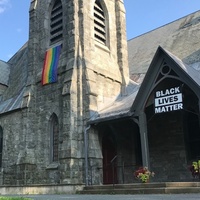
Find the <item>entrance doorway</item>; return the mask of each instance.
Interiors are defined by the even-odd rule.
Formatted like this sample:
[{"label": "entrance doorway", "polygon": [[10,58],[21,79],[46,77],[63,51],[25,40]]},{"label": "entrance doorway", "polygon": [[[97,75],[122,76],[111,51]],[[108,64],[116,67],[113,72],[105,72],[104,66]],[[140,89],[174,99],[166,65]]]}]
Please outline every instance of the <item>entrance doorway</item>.
[{"label": "entrance doorway", "polygon": [[[156,176],[154,180],[159,181],[187,181],[189,176],[188,171],[185,166],[192,162],[193,158],[195,161],[200,154],[200,139],[199,112],[199,100],[196,94],[192,90],[189,86],[177,79],[166,78],[157,85],[154,89],[150,95],[146,104],[145,111],[147,122],[147,130],[148,134],[150,165],[152,170],[160,174]],[[167,93],[162,95],[164,96],[160,98],[160,101],[155,101],[156,91],[168,91],[167,88],[176,88],[176,87],[180,89],[182,109],[174,110],[163,110],[159,113],[156,112],[155,108],[158,104],[156,103],[161,103],[162,106],[174,105],[173,100],[167,103]],[[173,94],[169,97],[172,98]]]},{"label": "entrance doorway", "polygon": [[139,133],[139,129],[138,125],[131,120],[123,120],[119,121],[114,121],[109,124],[104,124],[99,128],[102,145],[103,164],[102,162],[103,170],[103,184],[122,184],[133,183],[134,180],[133,173],[142,163],[140,134]]},{"label": "entrance doorway", "polygon": [[106,134],[102,139],[102,143],[103,161],[103,184],[110,184],[117,183],[117,165],[116,161],[117,157],[116,143],[115,143],[114,139],[111,134]]}]

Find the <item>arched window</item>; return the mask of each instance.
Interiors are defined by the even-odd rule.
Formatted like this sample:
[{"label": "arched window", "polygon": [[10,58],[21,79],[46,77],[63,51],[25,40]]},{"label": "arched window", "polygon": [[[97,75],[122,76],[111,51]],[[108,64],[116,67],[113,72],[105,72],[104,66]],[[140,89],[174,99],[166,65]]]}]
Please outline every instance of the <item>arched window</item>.
[{"label": "arched window", "polygon": [[2,167],[2,161],[3,147],[3,130],[1,126],[0,129],[0,167]]},{"label": "arched window", "polygon": [[51,124],[50,131],[50,158],[51,162],[57,162],[59,158],[58,154],[59,140],[59,125],[57,116],[54,113],[51,117],[50,124]]},{"label": "arched window", "polygon": [[51,14],[50,31],[50,43],[52,44],[62,40],[63,36],[63,17],[62,4],[61,0],[56,0],[52,8]]},{"label": "arched window", "polygon": [[95,2],[94,9],[94,36],[96,40],[106,45],[106,24],[105,13],[102,6],[100,2],[100,0],[96,0]]}]

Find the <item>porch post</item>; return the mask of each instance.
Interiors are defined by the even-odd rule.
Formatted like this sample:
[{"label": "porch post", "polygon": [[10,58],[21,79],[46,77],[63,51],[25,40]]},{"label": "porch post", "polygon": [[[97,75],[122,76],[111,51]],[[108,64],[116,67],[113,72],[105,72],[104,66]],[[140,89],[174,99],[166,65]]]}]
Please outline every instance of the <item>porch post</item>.
[{"label": "porch post", "polygon": [[148,140],[147,129],[146,114],[143,112],[141,112],[139,116],[139,124],[140,134],[141,142],[142,158],[143,166],[145,166],[149,168],[150,169],[149,152]]}]

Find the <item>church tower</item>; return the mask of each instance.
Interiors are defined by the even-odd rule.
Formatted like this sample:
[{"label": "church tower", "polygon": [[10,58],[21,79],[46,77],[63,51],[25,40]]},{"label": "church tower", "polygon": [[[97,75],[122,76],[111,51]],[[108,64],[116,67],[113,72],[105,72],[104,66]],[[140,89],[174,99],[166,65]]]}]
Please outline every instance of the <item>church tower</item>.
[{"label": "church tower", "polygon": [[[46,184],[46,183],[75,184],[81,184],[85,183],[85,153],[84,134],[87,128],[87,121],[108,103],[119,95],[125,95],[125,88],[128,83],[129,75],[127,53],[127,44],[125,18],[125,12],[123,0],[32,0],[30,7],[30,25],[28,47],[28,77],[26,87],[31,94],[31,99],[27,113],[26,142],[26,152],[22,163],[30,163],[33,167],[34,172],[30,172],[30,176],[29,183]],[[93,162],[101,162],[102,158],[101,147],[98,136],[91,127],[89,133],[91,136],[89,141],[90,145],[90,156],[93,157]],[[99,176],[97,182],[102,178]],[[91,148],[95,146],[95,151]]]}]

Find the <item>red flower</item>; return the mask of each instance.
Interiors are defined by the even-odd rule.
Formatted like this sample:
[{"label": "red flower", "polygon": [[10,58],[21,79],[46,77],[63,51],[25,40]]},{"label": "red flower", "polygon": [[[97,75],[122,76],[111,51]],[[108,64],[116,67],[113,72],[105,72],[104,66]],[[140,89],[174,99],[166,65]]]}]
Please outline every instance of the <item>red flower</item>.
[{"label": "red flower", "polygon": [[134,176],[138,179],[139,179],[143,182],[147,182],[149,180],[150,176],[154,177],[155,173],[154,172],[150,172],[147,167],[140,167],[139,169],[134,172]]}]

